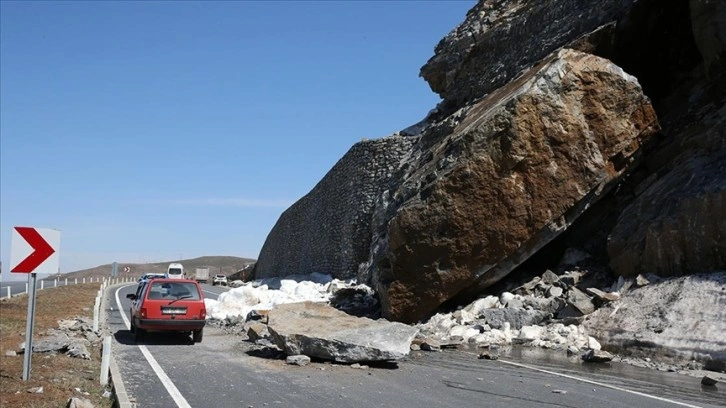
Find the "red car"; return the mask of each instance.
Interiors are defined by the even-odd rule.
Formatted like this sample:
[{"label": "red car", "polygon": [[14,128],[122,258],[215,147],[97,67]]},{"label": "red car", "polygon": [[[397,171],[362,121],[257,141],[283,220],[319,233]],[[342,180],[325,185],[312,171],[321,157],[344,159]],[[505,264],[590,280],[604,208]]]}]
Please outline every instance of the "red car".
[{"label": "red car", "polygon": [[193,341],[197,343],[201,342],[203,337],[203,331],[206,321],[206,309],[200,285],[195,280],[183,279],[154,278],[139,285],[135,294],[128,294],[127,297],[133,301],[130,311],[131,321],[131,331],[133,335],[134,341],[138,342],[148,331],[170,331],[191,333]]}]

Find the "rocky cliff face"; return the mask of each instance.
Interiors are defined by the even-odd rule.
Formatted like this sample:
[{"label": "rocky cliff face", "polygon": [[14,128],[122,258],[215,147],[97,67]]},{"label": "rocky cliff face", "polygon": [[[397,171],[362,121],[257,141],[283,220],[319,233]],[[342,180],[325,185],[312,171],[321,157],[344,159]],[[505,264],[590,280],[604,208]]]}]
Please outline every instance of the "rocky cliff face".
[{"label": "rocky cliff face", "polygon": [[628,13],[635,1],[631,0],[560,0],[548,1],[516,0],[482,0],[468,12],[465,21],[442,39],[435,49],[435,54],[421,70],[421,75],[429,84],[432,90],[437,93],[450,105],[460,105],[490,93],[506,83],[559,48],[584,34],[592,32],[605,23],[615,21]]},{"label": "rocky cliff face", "polygon": [[598,265],[624,277],[645,273],[675,275],[726,269],[726,232],[724,194],[726,183],[724,134],[726,3],[706,0],[509,1],[482,0],[468,13],[464,21],[442,40],[421,74],[444,100],[425,120],[385,142],[355,146],[310,193],[283,214],[264,245],[256,271],[259,277],[322,271],[341,278],[356,277],[378,289],[385,317],[410,323],[426,317],[442,304],[478,292],[503,279],[552,241],[589,250]]},{"label": "rocky cliff face", "polygon": [[315,187],[312,191],[284,212],[268,236],[259,256],[255,269],[255,277],[261,278],[322,272],[341,279],[354,278],[359,264],[368,254],[372,237],[371,216],[375,200],[386,187],[393,172],[397,168],[403,156],[409,152],[414,139],[399,137],[390,137],[382,139],[362,141],[353,146]]}]

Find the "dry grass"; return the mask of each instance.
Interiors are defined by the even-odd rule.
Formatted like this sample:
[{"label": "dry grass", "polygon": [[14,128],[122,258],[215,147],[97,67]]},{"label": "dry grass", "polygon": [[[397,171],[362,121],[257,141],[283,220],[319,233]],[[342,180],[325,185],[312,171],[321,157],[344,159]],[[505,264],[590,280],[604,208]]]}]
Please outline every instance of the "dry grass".
[{"label": "dry grass", "polygon": [[[104,389],[99,383],[100,371],[100,345],[89,347],[92,361],[69,357],[63,354],[35,353],[32,357],[30,377],[29,381],[22,381],[24,355],[20,354],[10,357],[4,355],[8,351],[17,351],[25,336],[28,300],[26,295],[0,301],[0,407],[29,407],[36,408],[65,407],[68,399],[74,396],[88,399],[97,407],[112,407],[111,399],[101,397]],[[37,292],[34,331],[33,339],[36,341],[45,335],[48,330],[58,328],[58,320],[85,317],[92,319],[93,304],[100,285],[96,283],[89,283],[42,290]],[[42,394],[29,394],[28,389],[42,386],[44,390]]]}]

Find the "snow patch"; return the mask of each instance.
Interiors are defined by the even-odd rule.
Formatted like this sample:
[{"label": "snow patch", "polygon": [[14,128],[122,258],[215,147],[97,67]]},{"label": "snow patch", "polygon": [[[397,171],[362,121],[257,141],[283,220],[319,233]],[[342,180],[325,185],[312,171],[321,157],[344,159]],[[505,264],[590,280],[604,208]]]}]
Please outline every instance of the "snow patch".
[{"label": "snow patch", "polygon": [[205,299],[208,319],[222,320],[239,316],[246,317],[252,310],[269,310],[280,304],[309,301],[318,302],[328,302],[335,292],[343,288],[369,288],[364,285],[356,285],[355,281],[342,281],[320,273],[315,273],[308,275],[294,275],[283,278],[271,278],[245,283],[241,286],[230,290],[220,295],[218,300]]}]

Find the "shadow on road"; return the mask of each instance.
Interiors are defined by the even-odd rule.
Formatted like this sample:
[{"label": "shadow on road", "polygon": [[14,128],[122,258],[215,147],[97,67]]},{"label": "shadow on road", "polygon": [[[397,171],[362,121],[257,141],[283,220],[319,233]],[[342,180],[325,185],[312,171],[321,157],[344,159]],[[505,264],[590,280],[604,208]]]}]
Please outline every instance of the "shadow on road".
[{"label": "shadow on road", "polygon": [[[279,348],[264,346],[245,351],[246,354],[252,357],[274,360],[284,360],[287,356],[285,352],[278,349]],[[369,368],[394,370],[399,368],[398,363],[394,361],[378,361],[374,362],[360,362],[359,364],[363,366],[368,366]],[[311,358],[311,362],[315,363],[324,364],[352,365],[354,363],[339,363],[317,358]]]},{"label": "shadow on road", "polygon": [[114,333],[115,340],[121,344],[128,345],[195,345],[189,334],[172,332],[146,332],[141,340],[137,342],[134,341],[132,333],[128,330],[119,330]]}]

